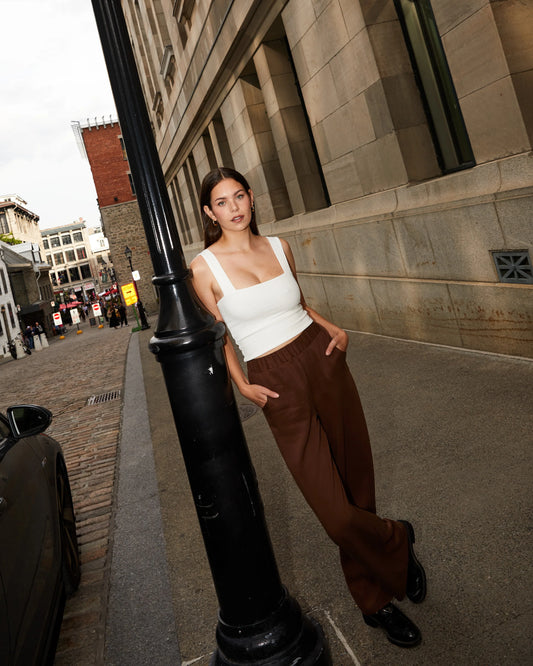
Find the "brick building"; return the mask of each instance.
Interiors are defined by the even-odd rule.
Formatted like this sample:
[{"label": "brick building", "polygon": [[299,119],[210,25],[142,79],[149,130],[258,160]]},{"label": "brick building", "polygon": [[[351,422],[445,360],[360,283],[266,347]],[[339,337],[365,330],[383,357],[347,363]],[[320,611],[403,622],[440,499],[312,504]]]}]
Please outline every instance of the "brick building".
[{"label": "brick building", "polygon": [[156,291],[151,282],[153,269],[125,149],[119,123],[115,120],[98,122],[82,124],[78,122],[73,123],[73,128],[83,155],[88,159],[94,180],[102,222],[102,229],[109,242],[109,252],[118,284],[122,285],[131,282],[131,271],[125,255],[126,245],[132,250],[132,267],[139,272],[141,278],[137,282],[139,297],[148,312],[156,312],[158,308]]},{"label": "brick building", "polygon": [[519,0],[275,0],[188,0],[122,0],[123,7],[165,177],[185,253],[189,260],[202,248],[198,196],[199,184],[208,170],[218,164],[233,166],[245,174],[253,189],[261,234],[280,235],[289,241],[295,255],[302,288],[310,305],[345,328],[442,344],[533,357],[533,226],[530,219],[533,206],[533,4]]}]

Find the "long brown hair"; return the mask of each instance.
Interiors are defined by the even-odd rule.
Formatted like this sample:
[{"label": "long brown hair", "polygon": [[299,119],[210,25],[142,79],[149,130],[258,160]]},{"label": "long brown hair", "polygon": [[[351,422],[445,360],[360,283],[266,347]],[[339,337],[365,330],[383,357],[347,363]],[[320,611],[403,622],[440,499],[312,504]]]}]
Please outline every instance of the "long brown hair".
[{"label": "long brown hair", "polygon": [[[251,189],[245,177],[237,171],[228,167],[219,167],[209,172],[204,178],[201,187],[200,204],[204,233],[204,247],[207,248],[218,240],[222,236],[222,231],[219,225],[215,223],[204,211],[204,206],[211,208],[211,194],[214,187],[223,180],[228,179],[233,179],[242,185],[248,195]],[[249,226],[251,231],[254,235],[260,235],[257,226],[255,215],[255,211],[252,206],[252,212],[251,221]]]}]

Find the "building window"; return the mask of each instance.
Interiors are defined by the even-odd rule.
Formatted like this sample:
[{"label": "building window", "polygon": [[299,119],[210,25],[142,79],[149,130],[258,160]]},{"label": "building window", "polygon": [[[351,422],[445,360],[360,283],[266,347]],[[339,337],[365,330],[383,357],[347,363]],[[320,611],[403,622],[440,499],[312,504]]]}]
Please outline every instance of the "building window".
[{"label": "building window", "polygon": [[60,241],[59,236],[52,236],[50,239],[50,243],[52,248],[56,247],[60,247]]},{"label": "building window", "polygon": [[77,266],[74,266],[69,268],[70,281],[72,282],[79,281],[80,279],[80,272]]},{"label": "building window", "polygon": [[7,286],[5,274],[3,267],[1,270],[0,268],[0,274],[4,293],[7,293]]},{"label": "building window", "polygon": [[123,138],[121,137],[123,136],[118,136],[119,140],[123,157],[124,160],[127,161],[127,154]]},{"label": "building window", "polygon": [[55,265],[61,265],[65,263],[64,260],[64,256],[62,252],[57,252],[59,253],[54,253],[54,261]]},{"label": "building window", "polygon": [[57,286],[57,279],[56,274],[52,272],[51,274],[50,272],[50,278],[53,286]]},{"label": "building window", "polygon": [[87,258],[87,253],[85,247],[80,247],[76,249],[76,253],[78,260],[85,259]]},{"label": "building window", "polygon": [[49,242],[47,238],[43,239],[43,246],[45,250],[48,250],[49,248]]},{"label": "building window", "polygon": [[70,234],[65,234],[61,236],[62,243],[63,245],[72,244],[72,239]]},{"label": "building window", "polygon": [[92,277],[90,268],[89,264],[84,264],[79,266],[80,272],[81,270],[81,275],[83,279]]},{"label": "building window", "polygon": [[131,189],[133,195],[136,196],[136,193],[133,179],[131,173],[127,173]]},{"label": "building window", "polygon": [[6,213],[2,212],[0,214],[0,234],[8,234],[9,232],[9,226],[7,221],[7,217]]},{"label": "building window", "polygon": [[66,260],[67,262],[71,262],[76,260],[75,251],[73,250],[69,250],[65,251]]},{"label": "building window", "polygon": [[7,303],[9,315],[11,326],[13,329],[15,326],[15,322],[14,315],[11,303]]},{"label": "building window", "polygon": [[74,242],[82,242],[83,240],[83,236],[81,232],[74,232],[72,237]]},{"label": "building window", "polygon": [[46,263],[51,266],[53,265],[52,256],[52,255],[47,254],[45,258]]},{"label": "building window", "polygon": [[67,270],[61,270],[57,272],[57,281],[59,285],[67,284],[69,282]]},{"label": "building window", "polygon": [[434,141],[437,155],[441,168],[445,173],[474,166],[475,162],[473,153],[440,37],[432,9],[430,0],[394,0],[418,85],[420,90]]}]

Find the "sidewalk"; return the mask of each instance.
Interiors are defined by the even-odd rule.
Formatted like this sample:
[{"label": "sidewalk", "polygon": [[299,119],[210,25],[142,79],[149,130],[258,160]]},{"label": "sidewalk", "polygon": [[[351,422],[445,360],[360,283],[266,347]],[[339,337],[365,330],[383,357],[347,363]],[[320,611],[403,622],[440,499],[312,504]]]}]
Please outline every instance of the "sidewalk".
[{"label": "sidewalk", "polygon": [[[533,419],[533,362],[353,333],[347,359],[359,386],[373,443],[379,514],[413,521],[417,535],[417,553],[426,567],[430,589],[423,605],[401,604],[422,629],[424,643],[410,651],[391,646],[380,632],[365,626],[347,591],[334,547],[301,497],[283,463],[261,412],[242,407],[243,426],[256,470],[281,579],[304,609],[319,621],[327,634],[335,666],[445,665],[514,666],[532,661],[533,620],[531,546]],[[207,665],[216,640],[217,602],[159,365],[147,347],[157,322],[152,318],[152,329],[131,335],[131,327],[117,330],[83,328],[83,334],[51,339],[49,348],[18,360],[8,360],[0,365],[0,410],[10,404],[34,402],[49,407],[55,415],[49,432],[63,444],[74,496],[82,560],[82,581],[79,592],[67,602],[55,666],[142,666]],[[91,407],[87,398],[102,395],[109,398]]]},{"label": "sidewalk", "polygon": [[[335,666],[409,664],[520,664],[531,660],[532,618],[530,536],[533,423],[533,363],[526,360],[432,346],[352,332],[348,358],[365,407],[374,450],[379,514],[413,521],[417,535],[417,553],[427,568],[429,589],[427,601],[418,607],[405,601],[400,604],[421,627],[424,643],[411,651],[391,646],[380,632],[365,626],[346,589],[335,549],[297,491],[279,455],[262,413],[254,410],[243,424],[257,475],[282,581],[304,609],[320,622],[328,637]],[[180,664],[190,664],[207,665],[216,641],[217,602],[159,365],[147,347],[152,331],[143,331],[131,339],[125,383],[125,401],[132,391],[134,410],[124,404],[118,499],[105,664]],[[140,454],[137,443],[151,437],[155,475],[147,440]],[[141,371],[146,391],[139,390]],[[141,413],[141,425],[130,428]],[[133,475],[123,465],[138,467]],[[155,582],[148,583],[146,575],[155,576]],[[180,647],[175,644],[174,622]]]}]

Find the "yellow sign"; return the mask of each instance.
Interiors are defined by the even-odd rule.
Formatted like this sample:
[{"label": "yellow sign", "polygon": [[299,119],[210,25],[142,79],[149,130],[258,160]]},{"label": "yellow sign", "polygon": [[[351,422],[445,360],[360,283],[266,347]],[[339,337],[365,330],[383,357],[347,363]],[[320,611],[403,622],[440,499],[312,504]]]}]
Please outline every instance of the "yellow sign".
[{"label": "yellow sign", "polygon": [[126,305],[134,305],[137,301],[137,296],[134,283],[130,283],[122,286],[121,287],[122,294],[125,301]]}]

